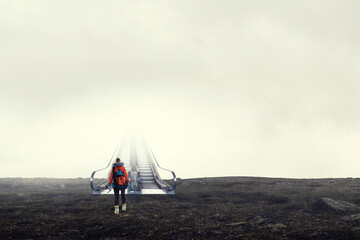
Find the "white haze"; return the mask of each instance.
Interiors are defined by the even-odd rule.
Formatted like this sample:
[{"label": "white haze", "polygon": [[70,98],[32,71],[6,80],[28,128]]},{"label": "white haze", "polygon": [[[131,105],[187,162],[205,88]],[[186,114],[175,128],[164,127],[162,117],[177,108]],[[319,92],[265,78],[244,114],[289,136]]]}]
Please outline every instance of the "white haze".
[{"label": "white haze", "polygon": [[105,166],[128,126],[135,126],[142,130],[161,165],[176,172],[179,177],[186,178],[210,176],[254,176],[306,178],[311,177],[357,177],[359,167],[360,131],[360,28],[359,1],[290,1],[286,0],[266,1],[76,1],[23,1],[0,1],[0,177],[89,177],[92,171]]}]

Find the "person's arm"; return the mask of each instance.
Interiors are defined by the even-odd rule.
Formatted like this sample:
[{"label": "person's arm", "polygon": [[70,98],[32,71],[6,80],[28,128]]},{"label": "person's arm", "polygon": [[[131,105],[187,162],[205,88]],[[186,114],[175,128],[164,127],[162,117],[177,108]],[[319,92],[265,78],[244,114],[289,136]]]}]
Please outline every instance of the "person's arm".
[{"label": "person's arm", "polygon": [[109,182],[108,182],[110,185],[113,179],[113,172],[112,170],[109,178]]}]

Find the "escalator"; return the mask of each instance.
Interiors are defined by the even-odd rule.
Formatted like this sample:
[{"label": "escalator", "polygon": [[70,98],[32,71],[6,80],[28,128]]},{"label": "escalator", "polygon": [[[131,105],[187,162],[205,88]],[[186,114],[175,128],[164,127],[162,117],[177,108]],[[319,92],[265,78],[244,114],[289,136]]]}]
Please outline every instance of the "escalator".
[{"label": "escalator", "polygon": [[[90,179],[90,184],[92,191],[92,195],[109,194],[113,193],[112,188],[108,188],[108,181],[112,168],[112,164],[115,162],[116,158],[120,158],[124,165],[129,177],[130,182],[129,187],[125,190],[126,194],[168,194],[172,195],[175,194],[176,182],[176,176],[174,172],[160,167],[149,145],[139,136],[133,136],[125,138],[117,147],[106,167],[93,172]],[[172,177],[172,185],[170,185],[169,181],[165,181],[160,177],[159,170],[170,173]],[[104,174],[104,172],[108,174],[103,178],[94,179],[96,174]],[[100,183],[94,184],[95,180]]]}]

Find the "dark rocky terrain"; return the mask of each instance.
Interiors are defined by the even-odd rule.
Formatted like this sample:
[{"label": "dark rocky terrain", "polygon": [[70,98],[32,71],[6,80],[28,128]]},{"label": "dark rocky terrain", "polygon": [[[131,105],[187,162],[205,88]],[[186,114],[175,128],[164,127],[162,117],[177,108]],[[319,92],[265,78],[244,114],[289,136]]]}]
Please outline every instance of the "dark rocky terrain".
[{"label": "dark rocky terrain", "polygon": [[151,195],[135,196],[128,196],[128,211],[119,215],[113,214],[113,195],[90,196],[89,179],[37,179],[0,178],[0,239],[328,239],[360,239],[360,178],[334,179],[287,179],[236,177],[210,178],[180,180],[174,196]]}]

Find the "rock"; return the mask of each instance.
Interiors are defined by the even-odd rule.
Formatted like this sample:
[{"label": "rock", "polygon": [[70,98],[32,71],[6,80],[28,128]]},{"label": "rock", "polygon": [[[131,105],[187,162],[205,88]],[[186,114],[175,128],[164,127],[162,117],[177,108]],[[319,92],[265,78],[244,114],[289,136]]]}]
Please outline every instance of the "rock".
[{"label": "rock", "polygon": [[266,218],[259,216],[256,216],[252,217],[246,219],[249,220],[251,224],[258,224],[256,225],[264,223],[266,220]]},{"label": "rock", "polygon": [[247,223],[245,222],[237,222],[228,224],[226,225],[230,226],[235,226],[244,225]]},{"label": "rock", "polygon": [[278,224],[269,224],[265,226],[268,228],[270,228],[271,231],[276,232],[280,231],[285,228],[287,227],[287,226],[281,223],[276,223]]},{"label": "rock", "polygon": [[338,211],[342,212],[347,211],[360,211],[360,207],[357,206],[357,205],[344,201],[335,200],[330,198],[328,198],[324,197],[320,199],[326,204],[326,205],[335,210]]},{"label": "rock", "polygon": [[182,227],[178,230],[184,232],[190,231],[193,229],[189,227]]},{"label": "rock", "polygon": [[91,229],[95,230],[100,230],[104,228],[103,226],[96,226]]},{"label": "rock", "polygon": [[221,235],[224,233],[221,231],[217,230],[213,230],[209,232],[211,232],[211,234],[217,235]]},{"label": "rock", "polygon": [[360,221],[360,214],[351,214],[353,215],[348,215],[343,217],[342,219],[348,222],[351,222]]}]

